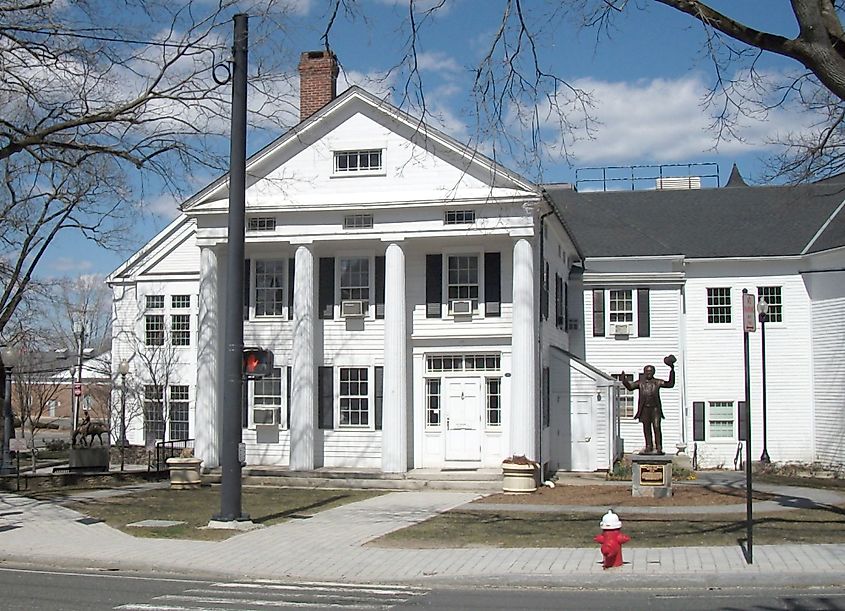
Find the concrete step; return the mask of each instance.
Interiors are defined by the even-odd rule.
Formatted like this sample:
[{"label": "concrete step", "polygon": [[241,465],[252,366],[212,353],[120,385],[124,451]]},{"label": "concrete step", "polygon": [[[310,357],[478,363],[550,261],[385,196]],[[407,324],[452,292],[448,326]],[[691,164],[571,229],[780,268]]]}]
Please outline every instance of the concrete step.
[{"label": "concrete step", "polygon": [[[502,487],[501,472],[492,471],[459,471],[415,470],[405,474],[387,474],[374,470],[330,470],[320,469],[309,471],[291,471],[284,467],[265,467],[244,467],[242,471],[242,484],[246,486],[266,486],[320,488],[349,488],[387,490],[414,490],[427,489],[473,491],[484,493],[500,492]],[[204,483],[212,484],[221,482],[221,470],[217,468],[203,474],[202,478]]]}]

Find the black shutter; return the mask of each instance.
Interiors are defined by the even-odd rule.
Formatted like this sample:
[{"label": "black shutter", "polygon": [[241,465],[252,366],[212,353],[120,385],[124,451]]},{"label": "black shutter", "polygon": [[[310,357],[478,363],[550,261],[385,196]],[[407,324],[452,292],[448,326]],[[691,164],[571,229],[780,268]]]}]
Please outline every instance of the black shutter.
[{"label": "black shutter", "polygon": [[383,319],[385,314],[385,256],[375,256],[375,313],[376,319]]},{"label": "black shutter", "polygon": [[375,383],[375,412],[374,416],[375,422],[375,430],[382,430],[383,400],[383,367],[374,367]]},{"label": "black shutter", "polygon": [[638,329],[637,333],[638,337],[650,337],[650,292],[648,288],[637,289],[638,303]]},{"label": "black shutter", "polygon": [[286,425],[288,429],[290,429],[291,417],[291,399],[292,377],[292,367],[288,366],[286,369]]},{"label": "black shutter", "polygon": [[592,291],[593,307],[593,336],[597,337],[605,335],[604,293],[604,289],[595,289]]},{"label": "black shutter", "polygon": [[549,286],[550,278],[549,265],[547,261],[543,261],[543,271],[541,293],[541,314],[543,320],[547,320],[549,315]]},{"label": "black shutter", "polygon": [[438,254],[426,255],[426,318],[440,318],[442,314],[442,255]]},{"label": "black shutter", "polygon": [[557,272],[555,275],[555,326],[560,329],[564,328],[563,321],[563,279]]},{"label": "black shutter", "polygon": [[334,413],[333,406],[333,367],[318,367],[318,429],[334,429],[333,415]]},{"label": "black shutter", "polygon": [[293,320],[294,308],[294,298],[295,276],[295,258],[288,258],[288,297],[287,301],[288,305],[288,320]]},{"label": "black shutter", "polygon": [[702,401],[693,401],[693,441],[705,441],[705,403]]},{"label": "black shutter", "polygon": [[737,405],[738,407],[737,411],[738,419],[738,440],[743,441],[747,440],[746,432],[747,418],[747,409],[745,401],[739,401]]},{"label": "black shutter", "polygon": [[249,405],[248,404],[248,382],[244,379],[241,384],[242,389],[241,398],[242,403],[241,408],[241,412],[242,428],[248,428],[249,421],[248,412]]},{"label": "black shutter", "polygon": [[333,319],[335,295],[334,296],[335,282],[334,274],[335,260],[333,257],[319,258],[319,319]]},{"label": "black shutter", "polygon": [[484,255],[484,264],[485,272],[484,285],[485,307],[485,317],[501,317],[501,254],[498,252],[486,252]]},{"label": "black shutter", "polygon": [[568,332],[569,328],[569,313],[568,290],[568,282],[564,281],[563,284],[563,289],[564,293],[563,300],[564,305],[563,324],[562,328]]},{"label": "black shutter", "polygon": [[250,293],[251,285],[251,260],[247,258],[244,261],[243,296],[243,320],[249,320]]}]

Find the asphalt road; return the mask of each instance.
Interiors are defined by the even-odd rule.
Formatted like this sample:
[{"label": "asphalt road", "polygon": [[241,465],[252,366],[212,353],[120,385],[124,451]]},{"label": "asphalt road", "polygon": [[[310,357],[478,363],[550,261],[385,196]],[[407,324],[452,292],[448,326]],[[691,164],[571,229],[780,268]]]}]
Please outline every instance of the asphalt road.
[{"label": "asphalt road", "polygon": [[145,611],[174,611],[203,609],[264,610],[272,608],[339,609],[483,609],[487,611],[503,609],[655,610],[746,610],[845,611],[845,588],[747,588],[598,590],[533,588],[513,589],[502,588],[466,589],[459,586],[431,588],[410,586],[270,581],[221,581],[174,576],[147,575],[97,571],[69,571],[5,566],[0,568],[0,609],[38,611],[119,609]]}]

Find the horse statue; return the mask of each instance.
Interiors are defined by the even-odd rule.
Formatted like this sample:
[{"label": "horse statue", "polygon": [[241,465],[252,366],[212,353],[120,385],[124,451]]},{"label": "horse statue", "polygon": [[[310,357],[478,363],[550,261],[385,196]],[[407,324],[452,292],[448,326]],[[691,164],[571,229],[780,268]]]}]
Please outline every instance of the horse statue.
[{"label": "horse statue", "polygon": [[[104,444],[102,435],[109,432],[107,428],[102,422],[92,422],[89,420],[85,420],[73,431],[72,438],[72,447],[76,447],[78,437],[82,447],[88,447],[93,445],[95,435],[99,439],[101,447]],[[86,437],[89,440],[86,442]]]}]

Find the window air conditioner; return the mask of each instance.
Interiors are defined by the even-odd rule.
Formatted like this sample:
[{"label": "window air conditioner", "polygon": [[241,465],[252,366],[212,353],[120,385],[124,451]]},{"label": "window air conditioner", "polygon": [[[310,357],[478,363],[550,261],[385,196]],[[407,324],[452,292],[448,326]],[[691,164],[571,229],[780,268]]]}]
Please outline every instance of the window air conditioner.
[{"label": "window air conditioner", "polygon": [[276,424],[275,419],[276,407],[257,407],[253,409],[253,420],[255,425],[272,425]]},{"label": "window air conditioner", "polygon": [[451,303],[451,310],[452,314],[457,315],[467,315],[472,314],[473,308],[472,300],[453,300]]},{"label": "window air conditioner", "polygon": [[630,324],[626,323],[615,323],[610,325],[610,330],[612,335],[617,336],[624,336],[626,337],[630,335],[631,328]]},{"label": "window air conditioner", "polygon": [[341,302],[341,317],[346,318],[362,318],[365,314],[364,300],[345,300]]}]

